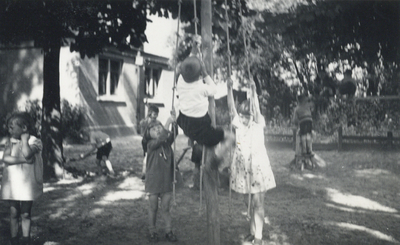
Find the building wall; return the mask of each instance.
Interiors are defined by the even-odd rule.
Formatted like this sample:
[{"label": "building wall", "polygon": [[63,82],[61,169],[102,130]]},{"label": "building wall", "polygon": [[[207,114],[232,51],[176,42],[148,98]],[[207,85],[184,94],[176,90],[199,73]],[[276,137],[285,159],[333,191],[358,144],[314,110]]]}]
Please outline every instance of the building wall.
[{"label": "building wall", "polygon": [[[78,53],[69,51],[69,47],[62,47],[60,53],[60,93],[61,99],[66,99],[70,104],[83,106],[87,111],[86,115],[89,120],[89,126],[93,129],[99,129],[113,136],[121,136],[137,134],[138,123],[147,113],[144,103],[146,102],[143,96],[143,83],[139,82],[143,67],[135,65],[135,56],[130,53],[104,52],[101,57],[115,58],[123,61],[117,92],[115,99],[101,100],[98,95],[99,61],[99,54],[92,59],[86,58],[82,59]],[[43,54],[41,49],[29,48],[30,49],[0,50],[0,115],[5,116],[7,112],[17,109],[24,109],[27,100],[42,100],[43,94]],[[171,108],[172,92],[173,72],[163,69],[155,99],[166,106],[160,108],[160,120],[165,122],[169,114]],[[158,57],[150,56],[149,62]]]},{"label": "building wall", "polygon": [[113,136],[117,136],[128,135],[137,133],[136,128],[137,123],[136,112],[138,104],[137,88],[139,83],[139,67],[134,64],[133,58],[112,54],[102,54],[101,56],[105,58],[115,58],[123,61],[122,69],[118,84],[118,88],[114,97],[102,98],[98,96],[99,66],[99,55],[93,58],[87,58],[81,59],[78,53],[71,53],[67,50],[63,49],[61,53],[64,61],[60,65],[64,71],[64,76],[60,79],[60,83],[65,90],[61,94],[71,103],[78,104],[87,109],[87,117],[90,129],[97,129],[105,132]]}]

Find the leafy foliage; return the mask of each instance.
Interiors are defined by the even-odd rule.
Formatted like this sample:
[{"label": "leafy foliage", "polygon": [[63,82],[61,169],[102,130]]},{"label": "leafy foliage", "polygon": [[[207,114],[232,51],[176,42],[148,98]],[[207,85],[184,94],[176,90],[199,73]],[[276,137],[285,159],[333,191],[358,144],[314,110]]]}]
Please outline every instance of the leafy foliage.
[{"label": "leafy foliage", "polygon": [[[80,140],[79,134],[86,125],[85,117],[86,111],[83,107],[76,105],[72,105],[66,100],[62,100],[61,104],[62,104],[61,110],[62,114],[62,122],[61,120],[62,128],[62,135],[65,140],[67,138],[75,142],[79,142]],[[41,102],[38,100],[29,101],[26,101],[25,111],[29,113],[32,119],[35,123],[36,135],[40,136],[41,129],[42,109]],[[11,114],[10,112],[8,116],[4,117],[1,123],[3,127],[0,133],[1,136],[7,136],[7,127],[6,123],[8,118]]]}]

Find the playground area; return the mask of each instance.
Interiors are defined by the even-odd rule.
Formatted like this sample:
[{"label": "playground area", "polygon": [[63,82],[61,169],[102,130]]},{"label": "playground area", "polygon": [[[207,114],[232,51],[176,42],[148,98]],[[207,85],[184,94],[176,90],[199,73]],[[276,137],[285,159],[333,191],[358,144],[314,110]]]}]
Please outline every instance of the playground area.
[{"label": "playground area", "polygon": [[[267,193],[265,204],[264,244],[286,244],[290,245],[311,244],[398,244],[400,240],[400,191],[400,152],[382,149],[346,151],[316,151],[325,161],[327,167],[301,171],[290,169],[289,165],[294,156],[294,150],[289,147],[275,147],[269,143],[268,152],[277,183],[277,187]],[[70,176],[59,182],[45,184],[44,194],[34,205],[32,213],[32,237],[34,245],[84,245],[95,244],[114,245],[150,244],[147,240],[147,202],[141,175],[142,153],[139,136],[113,139],[114,148],[110,158],[117,173],[117,178],[97,177],[74,178]],[[174,230],[179,240],[176,244],[198,245],[207,243],[207,233],[206,210],[204,195],[201,210],[199,192],[190,188],[193,184],[192,175],[194,164],[190,162],[190,149],[180,164],[180,171],[183,177],[184,186],[176,190],[176,204],[172,209]],[[229,199],[229,189],[223,185],[219,190],[219,200],[221,245],[241,244],[241,238],[248,233],[245,199],[234,193]],[[6,244],[9,237],[9,227],[8,206],[4,201],[0,203],[0,244]],[[73,162],[77,168],[88,171],[95,171],[94,155],[82,161]],[[76,145],[66,145],[64,149],[65,156],[70,157],[78,156],[88,146]],[[169,244],[164,237],[162,217],[158,217],[158,229],[161,239],[157,244]],[[187,142],[185,136],[178,136],[177,141],[177,153],[179,156]]]}]

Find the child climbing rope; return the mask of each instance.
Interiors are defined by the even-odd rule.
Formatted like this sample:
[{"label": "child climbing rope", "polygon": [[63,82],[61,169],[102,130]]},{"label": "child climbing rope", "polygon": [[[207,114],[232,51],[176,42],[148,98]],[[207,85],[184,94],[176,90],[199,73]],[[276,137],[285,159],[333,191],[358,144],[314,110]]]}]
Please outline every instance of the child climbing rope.
[{"label": "child climbing rope", "polygon": [[193,48],[191,54],[178,66],[177,75],[178,79],[177,84],[177,92],[179,100],[179,115],[177,119],[177,123],[182,129],[185,134],[189,137],[192,142],[195,141],[199,144],[208,147],[215,147],[215,153],[218,158],[221,158],[234,141],[234,137],[232,133],[221,128],[216,128],[211,125],[211,119],[208,113],[208,105],[209,107],[208,97],[216,94],[217,90],[216,84],[208,74],[204,62],[198,58],[198,40],[194,40]]}]

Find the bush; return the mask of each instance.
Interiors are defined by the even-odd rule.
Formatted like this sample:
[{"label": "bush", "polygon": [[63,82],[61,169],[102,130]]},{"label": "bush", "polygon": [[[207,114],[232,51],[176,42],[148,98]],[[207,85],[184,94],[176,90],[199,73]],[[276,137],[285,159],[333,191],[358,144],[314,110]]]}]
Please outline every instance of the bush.
[{"label": "bush", "polygon": [[83,107],[71,105],[66,99],[61,102],[62,124],[62,137],[73,142],[80,143],[81,139],[80,134],[86,125],[85,115],[86,111]]},{"label": "bush", "polygon": [[[80,142],[80,133],[86,124],[85,117],[85,111],[84,107],[71,105],[67,100],[61,100],[61,112],[62,116],[61,127],[61,131],[63,139],[70,140],[74,142]],[[41,103],[38,99],[33,101],[27,101],[26,104],[25,111],[29,113],[35,123],[36,132],[38,136],[40,136],[41,130],[41,126],[42,110]],[[11,116],[12,112],[9,112],[6,117],[2,118],[1,125],[2,125],[0,133],[2,137],[8,134],[6,125],[7,119]]]}]

